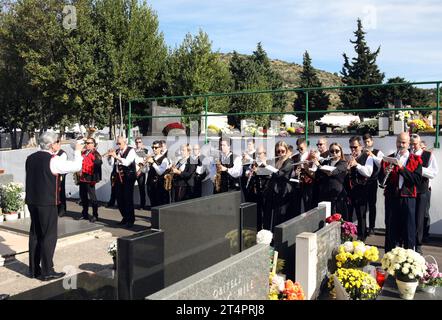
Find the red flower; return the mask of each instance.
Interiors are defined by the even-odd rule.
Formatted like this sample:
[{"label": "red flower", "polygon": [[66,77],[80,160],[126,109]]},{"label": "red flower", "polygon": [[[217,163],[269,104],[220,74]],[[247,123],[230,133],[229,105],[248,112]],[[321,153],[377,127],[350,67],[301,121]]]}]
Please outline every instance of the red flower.
[{"label": "red flower", "polygon": [[326,219],[327,224],[328,223],[331,223],[337,221],[341,221],[342,217],[341,214],[337,213],[336,213],[332,215]]}]

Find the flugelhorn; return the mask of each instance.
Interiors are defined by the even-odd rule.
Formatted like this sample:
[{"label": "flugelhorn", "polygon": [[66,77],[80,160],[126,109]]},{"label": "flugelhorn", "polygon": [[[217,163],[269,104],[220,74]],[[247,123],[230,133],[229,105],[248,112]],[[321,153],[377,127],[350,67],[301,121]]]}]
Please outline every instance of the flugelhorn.
[{"label": "flugelhorn", "polygon": [[393,170],[394,165],[395,164],[391,163],[385,168],[385,175],[383,181],[379,185],[380,188],[384,188],[386,187],[386,183],[390,175]]}]

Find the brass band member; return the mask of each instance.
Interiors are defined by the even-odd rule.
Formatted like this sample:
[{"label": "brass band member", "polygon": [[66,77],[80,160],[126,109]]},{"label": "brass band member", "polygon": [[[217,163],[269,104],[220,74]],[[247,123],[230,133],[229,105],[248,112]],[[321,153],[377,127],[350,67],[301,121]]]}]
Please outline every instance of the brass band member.
[{"label": "brass band member", "polygon": [[288,154],[288,145],[283,141],[279,141],[275,146],[275,152],[278,158],[275,167],[278,170],[272,174],[267,190],[265,192],[263,228],[273,232],[275,226],[287,220],[287,213],[289,209],[289,206],[292,195],[292,186],[290,183],[290,179],[293,168],[293,163]]},{"label": "brass band member", "polygon": [[[330,156],[329,152],[328,143],[327,139],[324,137],[320,137],[317,142],[316,144],[317,148],[316,155],[319,161],[323,159],[327,158]],[[315,174],[313,183],[312,200],[312,208],[316,208],[318,206],[319,200],[319,185],[318,178]]]},{"label": "brass band member", "polygon": [[136,179],[138,186],[139,190],[140,202],[139,209],[145,209],[146,201],[146,168],[147,166],[145,162],[148,155],[151,154],[147,148],[143,144],[141,137],[137,137],[135,140],[136,148],[135,146],[136,160]]},{"label": "brass band member", "polygon": [[203,181],[206,183],[208,180],[211,185],[212,192],[213,194],[213,183],[210,181],[209,172],[206,167],[203,163],[205,157],[201,155],[201,149],[199,144],[195,144],[192,149],[191,163],[196,165],[196,168],[194,176],[194,184],[192,192],[192,198],[198,198],[202,196],[203,192],[202,193],[203,187]]},{"label": "brass band member", "polygon": [[115,177],[115,191],[119,210],[123,218],[118,224],[121,225],[126,225],[129,229],[133,226],[135,221],[133,197],[134,186],[136,178],[136,168],[135,161],[136,155],[135,150],[127,145],[127,139],[123,137],[119,137],[117,141],[118,149],[115,151],[111,150],[108,156],[109,164],[113,165],[113,169]]},{"label": "brass band member", "polygon": [[412,154],[420,156],[422,160],[422,175],[420,183],[417,186],[416,211],[416,251],[422,254],[422,246],[425,228],[429,223],[429,211],[431,195],[431,186],[430,179],[434,179],[438,173],[438,166],[435,158],[431,151],[422,150],[421,145],[421,137],[417,134],[412,134],[410,143]]},{"label": "brass band member", "polygon": [[[95,186],[97,182],[101,181],[102,176],[101,175],[102,158],[96,149],[97,144],[94,138],[87,138],[85,145],[85,149],[82,153],[83,160],[81,173],[79,181],[80,181],[79,189],[82,206],[82,217],[79,219],[89,220],[95,223],[98,219],[98,202],[97,200]],[[91,202],[93,214],[90,220],[88,214],[89,206],[89,202]]]},{"label": "brass band member", "polygon": [[265,192],[268,186],[271,176],[270,172],[264,168],[270,163],[267,158],[267,154],[264,146],[259,146],[256,152],[256,160],[251,164],[249,166],[246,171],[246,175],[247,179],[245,183],[245,188],[249,197],[249,202],[253,202],[257,203],[257,231],[261,230],[263,227],[264,205],[264,200]]},{"label": "brass band member", "polygon": [[240,157],[233,154],[230,149],[230,141],[226,140],[220,140],[221,157],[220,162],[217,166],[221,172],[221,184],[220,189],[217,193],[227,192],[232,190],[239,191],[240,189],[240,177],[242,173],[242,162]]},{"label": "brass band member", "polygon": [[[422,161],[420,157],[412,154],[408,150],[410,142],[410,136],[404,132],[397,136],[396,146],[398,151],[388,156],[398,159],[398,165],[392,165],[383,160],[381,170],[379,174],[379,181],[386,184],[384,192],[385,200],[385,215],[386,223],[385,246],[385,252],[403,244],[406,249],[414,249],[416,237],[416,226],[415,222],[417,186],[422,175]],[[389,172],[388,176],[386,177],[387,172]]]},{"label": "brass band member", "polygon": [[[294,167],[293,177],[300,182],[295,184],[296,192],[294,196],[294,207],[292,211],[291,217],[296,216],[311,209],[312,209],[313,199],[313,187],[314,169],[316,169],[312,167],[313,162],[300,164]],[[296,140],[297,149],[299,153],[292,157],[294,163],[305,162],[311,160],[311,155],[308,149],[307,144],[305,138],[300,138]]]},{"label": "brass band member", "polygon": [[349,196],[351,204],[355,211],[357,216],[357,225],[358,239],[363,241],[367,238],[366,222],[367,200],[367,185],[366,185],[368,178],[373,174],[373,158],[362,152],[362,146],[360,136],[354,136],[349,139],[349,144],[351,152],[351,156],[348,162],[349,178],[350,187]]},{"label": "brass band member", "polygon": [[363,135],[363,139],[365,147],[364,152],[366,152],[368,156],[373,158],[373,172],[367,182],[367,193],[369,216],[369,222],[368,235],[374,234],[374,231],[376,219],[376,208],[377,196],[378,184],[377,180],[380,168],[380,164],[384,155],[380,150],[373,148],[373,139],[369,132]]},{"label": "brass band member", "polygon": [[245,172],[249,169],[249,166],[254,162],[256,157],[255,142],[252,138],[247,143],[247,150],[243,153],[242,158],[242,162],[243,166],[241,178],[241,187],[245,201],[248,202],[255,202],[251,200],[252,195],[249,194],[247,189],[246,188],[248,177]]},{"label": "brass band member", "polygon": [[191,148],[189,144],[184,144],[186,145],[181,146],[181,157],[178,161],[176,165],[171,168],[171,172],[174,174],[173,178],[174,202],[177,202],[193,198],[192,197],[192,189],[194,185],[194,176],[197,165],[192,163],[190,158]]},{"label": "brass band member", "polygon": [[[315,164],[318,168],[315,175],[315,180],[318,187],[318,198],[319,202],[323,201],[327,201],[331,202],[331,213],[339,212],[343,212],[344,207],[346,204],[340,196],[344,188],[344,181],[347,174],[347,162],[344,156],[342,146],[337,143],[332,143],[329,148],[329,152],[331,159],[320,161],[319,159],[315,159]],[[323,165],[331,166],[337,168],[332,171],[322,169]]]},{"label": "brass band member", "polygon": [[169,162],[165,154],[162,154],[162,150],[160,141],[153,141],[152,148],[154,155],[153,157],[148,159],[149,167],[147,181],[148,194],[152,208],[153,207],[165,204],[169,203],[169,193],[165,190],[164,185],[164,175],[169,167]]}]

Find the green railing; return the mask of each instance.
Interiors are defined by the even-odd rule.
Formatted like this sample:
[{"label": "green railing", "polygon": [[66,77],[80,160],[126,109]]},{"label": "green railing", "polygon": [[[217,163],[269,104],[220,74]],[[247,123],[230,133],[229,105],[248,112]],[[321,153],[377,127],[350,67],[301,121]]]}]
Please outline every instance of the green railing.
[{"label": "green railing", "polygon": [[[257,112],[247,112],[227,113],[211,114],[210,117],[217,116],[246,116],[300,114],[305,114],[305,137],[308,142],[309,128],[308,124],[309,114],[316,113],[323,114],[341,112],[354,113],[385,112],[408,111],[436,111],[435,139],[434,148],[440,148],[439,136],[440,130],[440,85],[442,81],[429,81],[427,82],[420,82],[398,83],[380,84],[324,87],[283,89],[269,90],[247,91],[220,93],[212,93],[184,96],[168,96],[145,98],[137,98],[129,100],[128,129],[128,139],[131,140],[131,135],[132,123],[134,119],[142,119],[188,117],[205,117],[205,140],[207,143],[208,137],[207,125],[208,121],[209,98],[230,97],[235,96],[259,94],[270,94],[294,92],[305,92],[305,111]],[[372,88],[380,88],[398,86],[408,86],[410,85],[436,85],[436,107],[390,108],[352,109],[326,110],[309,110],[309,92],[320,90],[342,90]],[[169,115],[145,116],[136,116],[132,115],[132,103],[137,102],[146,102],[158,100],[179,100],[194,99],[197,98],[204,98],[204,114]]]}]

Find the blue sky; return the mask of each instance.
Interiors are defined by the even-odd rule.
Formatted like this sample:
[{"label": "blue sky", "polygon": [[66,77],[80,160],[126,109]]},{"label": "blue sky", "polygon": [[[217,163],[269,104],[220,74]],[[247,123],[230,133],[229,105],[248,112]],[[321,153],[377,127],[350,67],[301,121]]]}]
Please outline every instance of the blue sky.
[{"label": "blue sky", "polygon": [[410,81],[427,81],[442,80],[442,0],[407,1],[403,0],[373,0],[367,1],[335,0],[331,1],[307,0],[208,0],[204,1],[190,0],[148,0],[148,3],[158,15],[161,29],[168,45],[174,47],[181,43],[186,33],[196,34],[200,28],[208,34],[214,49],[223,52],[236,51],[249,54],[256,48],[256,44],[261,41],[270,58],[284,60],[289,62],[302,63],[302,53],[308,49],[316,68],[332,72],[340,72],[343,63],[342,52],[352,56],[354,50],[348,39],[354,39],[353,32],[356,28],[356,18],[361,17],[366,33],[366,39],[372,51],[381,46],[378,62],[381,71],[385,72],[386,78],[401,76]]}]

